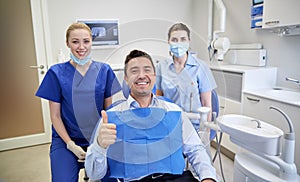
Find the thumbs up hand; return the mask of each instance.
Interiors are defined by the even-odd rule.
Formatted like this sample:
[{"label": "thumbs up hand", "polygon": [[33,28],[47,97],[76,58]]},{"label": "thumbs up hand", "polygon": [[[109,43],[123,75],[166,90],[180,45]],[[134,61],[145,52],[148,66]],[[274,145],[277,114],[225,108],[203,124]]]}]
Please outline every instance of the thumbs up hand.
[{"label": "thumbs up hand", "polygon": [[102,122],[99,130],[97,139],[98,143],[101,147],[106,149],[108,146],[114,143],[115,143],[116,139],[116,133],[117,133],[116,129],[116,125],[112,123],[108,123],[108,118],[107,114],[103,109],[101,112],[102,118]]}]

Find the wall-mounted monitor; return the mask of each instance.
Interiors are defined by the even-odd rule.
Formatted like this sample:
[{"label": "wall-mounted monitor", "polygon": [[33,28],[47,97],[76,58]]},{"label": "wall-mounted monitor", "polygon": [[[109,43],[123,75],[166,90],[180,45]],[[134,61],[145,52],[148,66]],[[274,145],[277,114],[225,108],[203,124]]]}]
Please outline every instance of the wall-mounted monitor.
[{"label": "wall-mounted monitor", "polygon": [[89,26],[92,32],[93,46],[99,46],[99,48],[102,46],[108,46],[119,45],[119,25],[118,20],[102,20],[98,19],[90,20],[85,20],[81,19],[76,21],[84,23]]},{"label": "wall-mounted monitor", "polygon": [[255,6],[253,5],[263,4],[263,1],[265,0],[252,0],[252,5]]}]

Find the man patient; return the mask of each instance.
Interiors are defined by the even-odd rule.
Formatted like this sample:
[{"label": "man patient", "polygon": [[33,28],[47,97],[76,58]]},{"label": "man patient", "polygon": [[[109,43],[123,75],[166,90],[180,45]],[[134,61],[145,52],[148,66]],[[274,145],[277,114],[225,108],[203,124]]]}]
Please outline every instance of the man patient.
[{"label": "man patient", "polygon": [[[150,55],[140,50],[132,50],[126,57],[124,71],[124,79],[130,88],[130,94],[127,100],[120,103],[109,110],[101,112],[102,118],[96,130],[93,142],[88,148],[85,163],[85,167],[87,174],[91,180],[98,180],[108,175],[112,178],[117,178],[121,181],[138,181],[143,182],[147,181],[166,182],[186,182],[199,181],[208,182],[217,181],[215,168],[212,166],[211,161],[196,131],[188,118],[184,113],[179,106],[156,97],[152,92],[156,79],[155,69]],[[185,166],[184,155],[195,171],[196,177],[189,171],[185,171]]]}]

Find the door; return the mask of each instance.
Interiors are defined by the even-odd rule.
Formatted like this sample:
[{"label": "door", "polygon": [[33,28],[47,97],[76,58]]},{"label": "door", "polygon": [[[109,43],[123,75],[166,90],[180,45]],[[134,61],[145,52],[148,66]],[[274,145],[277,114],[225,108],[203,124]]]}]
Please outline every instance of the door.
[{"label": "door", "polygon": [[47,102],[35,97],[35,93],[47,69],[45,52],[44,50],[45,44],[43,36],[43,21],[39,18],[43,17],[39,0],[0,0],[1,31],[0,38],[2,44],[1,49],[0,84],[1,84],[0,95],[1,102],[0,119],[1,124],[0,129],[0,151],[21,147],[50,142],[50,127],[49,110]]}]

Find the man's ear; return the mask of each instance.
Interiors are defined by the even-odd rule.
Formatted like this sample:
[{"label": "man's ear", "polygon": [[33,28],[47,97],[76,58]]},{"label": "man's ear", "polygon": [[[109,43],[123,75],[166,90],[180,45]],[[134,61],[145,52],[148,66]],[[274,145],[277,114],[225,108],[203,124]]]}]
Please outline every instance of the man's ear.
[{"label": "man's ear", "polygon": [[128,79],[126,75],[124,75],[124,80],[127,85],[128,85]]}]

